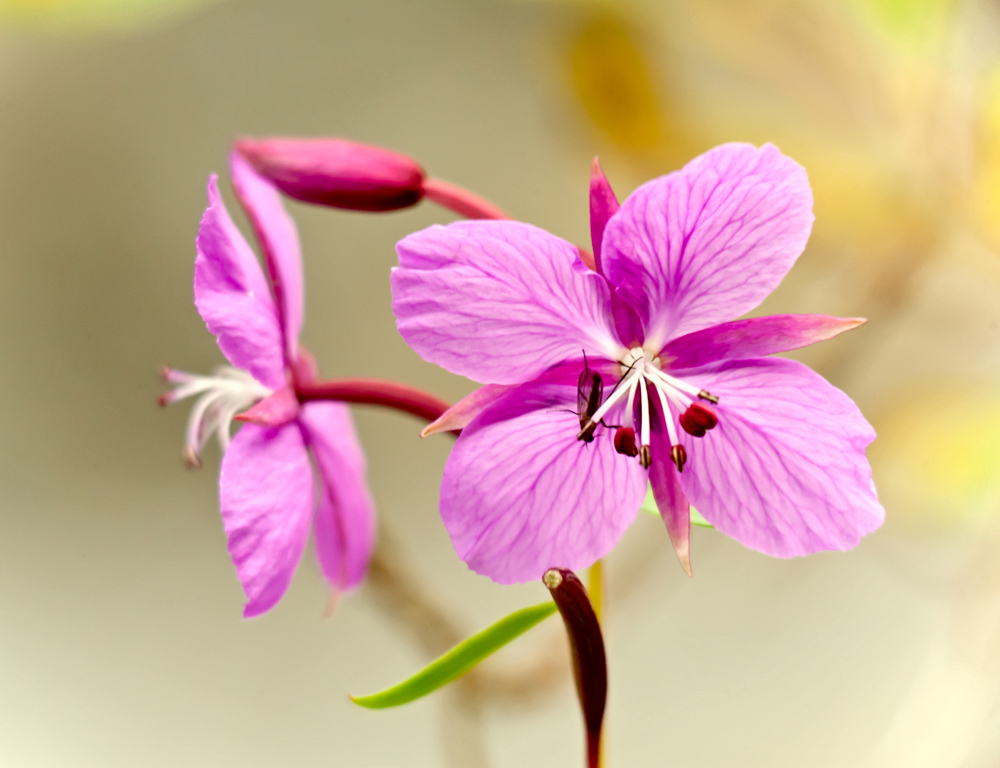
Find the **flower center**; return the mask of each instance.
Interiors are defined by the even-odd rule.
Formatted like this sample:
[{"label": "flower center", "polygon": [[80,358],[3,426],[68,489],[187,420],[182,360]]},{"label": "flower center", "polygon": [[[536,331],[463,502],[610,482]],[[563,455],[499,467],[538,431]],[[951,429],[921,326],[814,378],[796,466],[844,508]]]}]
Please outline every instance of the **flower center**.
[{"label": "flower center", "polygon": [[[718,420],[713,410],[699,401],[718,402],[718,398],[708,392],[664,372],[656,354],[641,347],[636,347],[629,350],[620,363],[621,378],[606,399],[583,419],[578,439],[592,442],[597,425],[617,406],[625,405],[622,411],[622,425],[618,425],[614,444],[617,451],[625,455],[638,456],[643,467],[648,468],[652,460],[650,441],[655,403],[651,399],[655,395],[659,405],[659,417],[663,422],[671,445],[670,456],[678,471],[682,471],[687,458],[685,449],[680,444],[673,414],[675,409],[679,415],[677,421],[684,430],[693,436],[702,437],[717,424]],[[637,449],[635,438],[637,432],[639,437]],[[638,410],[635,402],[638,393]]]},{"label": "flower center", "polygon": [[232,419],[240,412],[248,408],[256,402],[272,394],[272,390],[262,385],[247,371],[227,366],[217,368],[213,376],[200,376],[168,368],[163,371],[164,381],[178,386],[159,397],[159,402],[161,406],[200,394],[189,415],[183,454],[185,462],[191,468],[201,467],[201,451],[214,431],[217,435],[221,448],[224,453],[230,441]]}]

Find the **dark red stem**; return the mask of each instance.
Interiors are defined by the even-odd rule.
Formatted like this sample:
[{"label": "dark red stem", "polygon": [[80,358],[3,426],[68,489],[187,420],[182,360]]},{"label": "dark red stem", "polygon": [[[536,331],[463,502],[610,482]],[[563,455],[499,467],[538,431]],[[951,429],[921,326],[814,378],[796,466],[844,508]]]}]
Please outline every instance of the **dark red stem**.
[{"label": "dark red stem", "polygon": [[600,764],[600,742],[607,695],[607,670],[605,650],[600,625],[583,584],[571,570],[553,568],[543,575],[543,582],[550,591],[564,621],[570,643],[575,681],[583,712],[587,738],[588,768],[597,768]]},{"label": "dark red stem", "polygon": [[393,381],[364,378],[347,378],[323,381],[314,381],[296,384],[296,394],[300,402],[330,400],[388,407],[408,413],[430,422],[436,421],[450,406],[447,402],[431,394],[417,388]]},{"label": "dark red stem", "polygon": [[428,178],[422,183],[422,189],[425,197],[441,206],[469,219],[490,219],[503,220],[509,218],[503,211],[484,199],[460,187],[438,179]]}]

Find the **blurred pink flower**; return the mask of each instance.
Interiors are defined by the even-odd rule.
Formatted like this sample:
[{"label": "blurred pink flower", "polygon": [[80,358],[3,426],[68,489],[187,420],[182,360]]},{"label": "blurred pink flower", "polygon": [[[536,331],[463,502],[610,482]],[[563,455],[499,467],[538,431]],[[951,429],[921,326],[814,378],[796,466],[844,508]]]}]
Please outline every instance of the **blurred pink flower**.
[{"label": "blurred pink flower", "polygon": [[464,426],[444,469],[440,510],[459,556],[475,570],[503,584],[537,579],[548,567],[585,568],[612,548],[639,510],[649,481],[677,554],[689,574],[689,501],[719,530],[756,550],[782,557],[853,547],[884,520],[864,450],[875,434],[850,398],[798,361],[764,357],[829,338],[863,321],[815,315],[790,315],[731,320],[753,309],[776,287],[805,247],[813,221],[811,192],[804,170],[771,146],[729,144],[714,148],[679,171],[643,184],[620,207],[596,161],[591,186],[591,225],[596,269],[587,268],[573,245],[530,225],[514,222],[462,222],[417,232],[398,243],[400,266],[392,272],[393,308],[402,337],[425,359],[486,385],[439,420],[450,429]]},{"label": "blurred pink flower", "polygon": [[[236,192],[256,234],[268,268],[270,285],[255,255],[234,224],[219,195],[215,175],[208,182],[209,203],[198,234],[194,285],[195,305],[234,368],[224,369],[213,377],[199,377],[168,370],[167,379],[180,385],[161,399],[166,403],[200,393],[189,422],[186,456],[194,464],[207,437],[216,430],[225,449],[220,476],[220,504],[230,552],[248,600],[243,616],[255,616],[272,608],[286,591],[306,546],[314,520],[317,553],[323,575],[338,592],[356,587],[364,576],[374,541],[374,509],[365,477],[365,462],[347,406],[336,402],[297,403],[294,381],[307,382],[316,375],[311,359],[297,347],[303,320],[303,279],[298,234],[275,189],[234,152],[230,165]],[[249,421],[229,442],[229,430],[234,414],[257,402],[241,419]]]}]

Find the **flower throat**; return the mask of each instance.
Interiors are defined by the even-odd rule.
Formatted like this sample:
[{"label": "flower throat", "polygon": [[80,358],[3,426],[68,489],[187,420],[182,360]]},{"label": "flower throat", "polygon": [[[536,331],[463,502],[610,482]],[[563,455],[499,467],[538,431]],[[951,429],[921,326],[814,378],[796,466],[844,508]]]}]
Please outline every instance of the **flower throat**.
[{"label": "flower throat", "polygon": [[[687,460],[685,448],[680,444],[669,403],[673,404],[680,414],[678,421],[681,427],[692,436],[702,437],[719,422],[713,409],[698,401],[719,402],[717,397],[663,371],[659,358],[641,347],[631,348],[620,363],[621,377],[610,394],[602,403],[603,384],[599,374],[591,372],[586,363],[578,383],[578,402],[581,428],[577,438],[588,443],[593,441],[598,423],[610,428],[603,420],[613,407],[624,402],[624,420],[631,419],[632,425],[616,425],[614,444],[616,451],[626,456],[638,456],[643,467],[648,469],[652,460],[650,444],[652,419],[653,415],[650,390],[656,393],[671,447],[669,456],[680,472]],[[637,392],[639,397],[639,411],[637,420],[635,410]],[[638,447],[635,439],[637,431],[639,436]]]}]

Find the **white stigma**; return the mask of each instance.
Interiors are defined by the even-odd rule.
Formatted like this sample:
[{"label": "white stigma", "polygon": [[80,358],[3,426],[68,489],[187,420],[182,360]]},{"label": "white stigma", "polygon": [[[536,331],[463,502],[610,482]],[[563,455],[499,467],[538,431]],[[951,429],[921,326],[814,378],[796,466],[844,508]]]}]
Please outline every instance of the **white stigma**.
[{"label": "white stigma", "polygon": [[262,385],[247,371],[227,366],[217,368],[212,376],[195,375],[172,369],[165,369],[163,373],[164,380],[177,386],[160,397],[160,404],[165,405],[196,395],[200,395],[193,406],[188,419],[183,455],[188,467],[201,467],[201,452],[212,434],[216,433],[221,448],[224,453],[231,439],[231,422],[236,415],[272,393],[270,389]]}]

